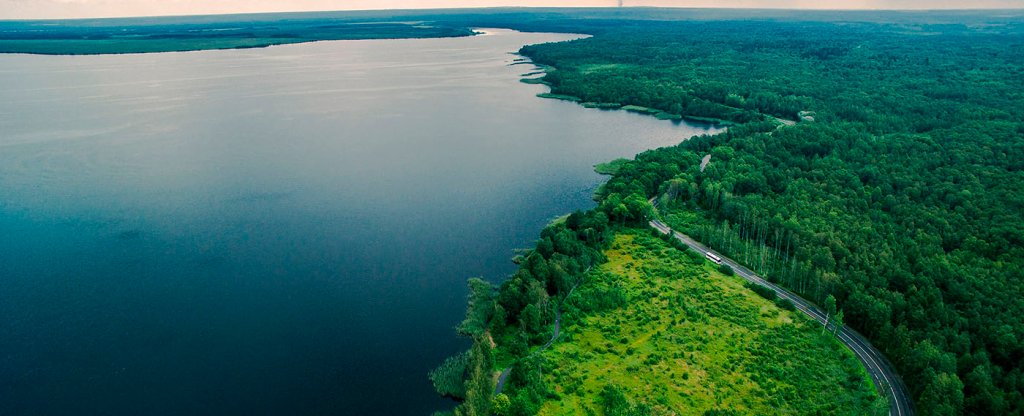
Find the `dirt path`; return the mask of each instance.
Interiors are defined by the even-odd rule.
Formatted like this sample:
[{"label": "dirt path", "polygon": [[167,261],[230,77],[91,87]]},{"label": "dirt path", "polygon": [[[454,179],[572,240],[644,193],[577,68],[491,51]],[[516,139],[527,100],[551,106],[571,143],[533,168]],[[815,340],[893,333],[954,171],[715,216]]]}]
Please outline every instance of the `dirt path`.
[{"label": "dirt path", "polygon": [[[547,349],[556,341],[560,334],[561,310],[561,303],[556,310],[556,315],[553,330],[553,334],[547,342],[528,356],[532,356],[541,353]],[[508,367],[503,370],[499,376],[494,395],[500,394],[502,392],[503,388],[512,367]],[[583,283],[584,279],[582,279],[574,285],[563,299],[562,303],[571,296],[572,292],[581,284]],[[589,267],[583,274],[585,276],[590,269]]]}]

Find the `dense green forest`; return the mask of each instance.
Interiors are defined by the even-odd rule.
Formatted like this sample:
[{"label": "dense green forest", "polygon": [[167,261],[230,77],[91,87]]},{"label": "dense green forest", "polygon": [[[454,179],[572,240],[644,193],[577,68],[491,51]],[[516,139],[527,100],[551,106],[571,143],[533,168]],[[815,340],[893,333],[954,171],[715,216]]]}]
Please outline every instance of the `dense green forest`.
[{"label": "dense green forest", "polygon": [[[720,136],[694,138],[675,147],[644,152],[632,163],[621,165],[599,194],[603,206],[660,195],[663,213],[675,228],[683,230],[818,303],[833,295],[850,325],[862,332],[896,364],[923,415],[1024,413],[1024,319],[1024,129],[1024,26],[1019,22],[969,25],[730,21],[726,22],[642,22],[602,28],[597,36],[567,44],[526,46],[521,53],[556,69],[545,77],[555,93],[591,102],[632,104],[684,115],[711,117],[741,123]],[[706,170],[698,168],[701,157],[712,155]],[[775,118],[802,121],[784,128]]]}]

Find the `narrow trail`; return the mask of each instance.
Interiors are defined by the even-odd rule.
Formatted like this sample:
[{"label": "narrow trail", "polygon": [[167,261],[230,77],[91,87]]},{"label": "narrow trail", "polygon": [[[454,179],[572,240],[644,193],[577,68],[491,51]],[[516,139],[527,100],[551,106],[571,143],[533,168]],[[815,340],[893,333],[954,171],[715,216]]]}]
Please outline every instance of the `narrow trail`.
[{"label": "narrow trail", "polygon": [[[561,307],[579,285],[583,283],[585,279],[581,278],[570,290],[559,304],[559,308],[556,308],[556,314],[553,329],[553,334],[547,342],[539,348],[531,353],[528,357],[538,354],[546,350],[556,341],[560,334],[561,312],[562,314]],[[508,367],[503,370],[499,376],[494,395],[500,394],[502,392],[504,385],[511,370],[511,367]],[[583,272],[583,277],[591,270],[589,268]]]}]

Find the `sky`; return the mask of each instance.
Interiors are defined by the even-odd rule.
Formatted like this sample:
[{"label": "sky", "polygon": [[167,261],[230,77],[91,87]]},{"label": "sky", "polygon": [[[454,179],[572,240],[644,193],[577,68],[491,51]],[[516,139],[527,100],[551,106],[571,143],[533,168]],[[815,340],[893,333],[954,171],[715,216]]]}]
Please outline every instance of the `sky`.
[{"label": "sky", "polygon": [[[444,8],[517,6],[548,7],[559,6],[584,7],[615,6],[618,0],[0,0],[0,19],[78,18],[237,13],[297,11]],[[1024,8],[1024,0],[624,0],[627,6],[760,8],[827,9],[952,9],[975,8]]]}]

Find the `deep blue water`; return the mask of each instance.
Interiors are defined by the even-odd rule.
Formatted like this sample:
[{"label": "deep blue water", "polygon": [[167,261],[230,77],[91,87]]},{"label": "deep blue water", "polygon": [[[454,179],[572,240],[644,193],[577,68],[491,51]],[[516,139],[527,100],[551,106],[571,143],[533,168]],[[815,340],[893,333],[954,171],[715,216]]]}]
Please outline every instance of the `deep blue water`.
[{"label": "deep blue water", "polygon": [[465,278],[478,275],[497,281],[512,271],[513,249],[529,245],[549,218],[592,206],[590,196],[601,179],[590,167],[595,163],[678,142],[713,130],[708,126],[673,123],[619,111],[601,111],[534,97],[545,88],[517,82],[532,65],[509,65],[522,44],[571,39],[570,35],[497,32],[493,35],[451,39],[324,42],[249,50],[106,56],[44,56],[0,55],[0,308],[0,414],[95,415],[426,414],[452,404],[434,395],[425,374],[446,356],[468,346],[452,332],[465,309]]}]

